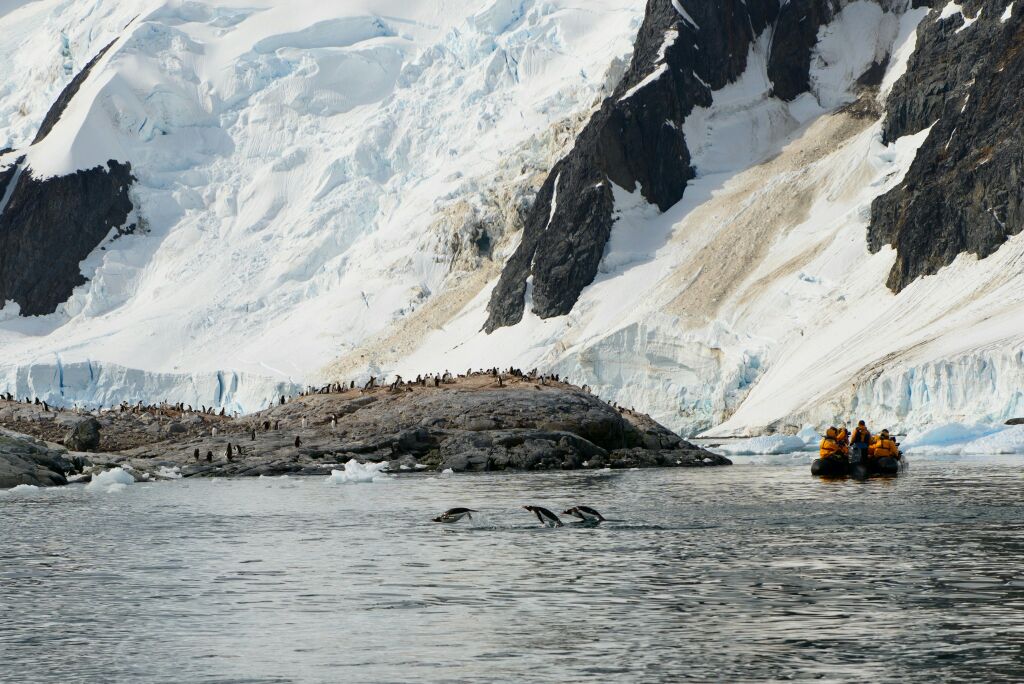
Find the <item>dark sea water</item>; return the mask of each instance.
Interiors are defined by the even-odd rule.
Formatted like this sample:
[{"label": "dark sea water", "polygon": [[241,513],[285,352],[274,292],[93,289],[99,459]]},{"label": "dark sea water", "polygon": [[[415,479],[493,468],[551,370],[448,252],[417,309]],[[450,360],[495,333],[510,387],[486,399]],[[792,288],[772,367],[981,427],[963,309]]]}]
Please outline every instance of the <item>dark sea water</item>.
[{"label": "dark sea water", "polygon": [[[384,482],[338,485],[317,478],[136,484],[115,492],[81,488],[0,494],[0,680],[7,682],[628,682],[817,680],[858,682],[1011,681],[1024,679],[1024,475],[1014,460],[983,463],[917,463],[900,479],[829,483],[810,478],[806,465],[589,473],[408,476]],[[560,510],[576,503],[590,504],[616,520],[598,528],[541,529],[520,506],[529,502]],[[487,511],[472,524],[434,525],[428,518],[458,504]]]}]

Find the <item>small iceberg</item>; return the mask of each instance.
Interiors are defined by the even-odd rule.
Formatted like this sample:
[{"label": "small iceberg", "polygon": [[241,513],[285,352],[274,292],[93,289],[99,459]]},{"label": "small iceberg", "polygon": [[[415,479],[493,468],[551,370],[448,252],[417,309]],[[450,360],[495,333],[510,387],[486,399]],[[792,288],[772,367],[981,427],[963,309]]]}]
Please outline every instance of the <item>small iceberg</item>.
[{"label": "small iceberg", "polygon": [[738,441],[715,447],[716,450],[732,455],[773,455],[805,451],[809,446],[801,436],[781,435],[766,435]]},{"label": "small iceberg", "polygon": [[94,475],[91,481],[86,486],[87,489],[93,490],[104,489],[108,492],[114,492],[124,490],[127,486],[136,483],[135,478],[123,468],[118,467]]},{"label": "small iceberg", "polygon": [[971,425],[956,423],[950,423],[916,431],[911,431],[903,441],[900,447],[907,453],[927,457],[937,457],[1012,454],[1024,454],[1024,426],[1009,426],[980,423]]},{"label": "small iceberg", "polygon": [[327,481],[333,484],[352,484],[385,481],[389,477],[384,471],[387,466],[387,462],[363,464],[353,459],[344,464],[344,470],[333,470]]}]

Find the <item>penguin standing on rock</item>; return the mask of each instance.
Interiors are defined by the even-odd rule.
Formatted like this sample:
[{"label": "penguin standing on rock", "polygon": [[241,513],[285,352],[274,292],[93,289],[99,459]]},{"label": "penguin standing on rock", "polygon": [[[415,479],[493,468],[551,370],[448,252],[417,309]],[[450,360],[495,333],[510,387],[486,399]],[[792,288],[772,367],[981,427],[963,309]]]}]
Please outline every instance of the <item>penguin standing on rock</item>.
[{"label": "penguin standing on rock", "polygon": [[551,511],[545,508],[537,506],[527,505],[522,508],[535,514],[543,526],[551,528],[560,527],[564,526],[560,519]]}]

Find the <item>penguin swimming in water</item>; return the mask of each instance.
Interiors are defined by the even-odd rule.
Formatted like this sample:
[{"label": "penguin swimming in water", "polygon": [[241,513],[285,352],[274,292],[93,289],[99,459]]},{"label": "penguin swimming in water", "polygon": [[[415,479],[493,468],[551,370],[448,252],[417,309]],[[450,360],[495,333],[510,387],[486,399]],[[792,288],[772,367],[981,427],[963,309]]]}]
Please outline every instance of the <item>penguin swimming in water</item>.
[{"label": "penguin swimming in water", "polygon": [[570,515],[579,518],[581,521],[594,524],[598,524],[607,520],[596,510],[587,506],[576,506],[567,510],[563,511],[563,515]]},{"label": "penguin swimming in water", "polygon": [[535,514],[540,522],[546,527],[552,528],[564,526],[559,518],[551,511],[543,507],[526,505],[523,508]]},{"label": "penguin swimming in water", "polygon": [[479,512],[474,509],[462,508],[452,508],[432,520],[433,522],[444,523],[453,523],[465,518],[472,520],[472,512]]}]

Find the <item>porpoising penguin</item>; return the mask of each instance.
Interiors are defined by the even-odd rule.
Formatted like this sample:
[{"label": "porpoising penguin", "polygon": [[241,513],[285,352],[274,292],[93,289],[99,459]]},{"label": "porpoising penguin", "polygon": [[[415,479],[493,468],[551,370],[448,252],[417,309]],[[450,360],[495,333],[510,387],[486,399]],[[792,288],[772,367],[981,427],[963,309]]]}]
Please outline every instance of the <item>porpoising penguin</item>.
[{"label": "porpoising penguin", "polygon": [[563,515],[570,515],[578,518],[584,522],[597,524],[606,520],[597,510],[587,506],[576,506],[567,510],[563,511]]},{"label": "porpoising penguin", "polygon": [[443,523],[453,523],[465,518],[472,520],[472,512],[479,512],[474,509],[463,508],[453,508],[448,510],[441,515],[431,520],[434,522]]},{"label": "porpoising penguin", "polygon": [[551,511],[543,507],[526,505],[523,508],[535,514],[542,525],[551,528],[564,526],[559,518]]}]

